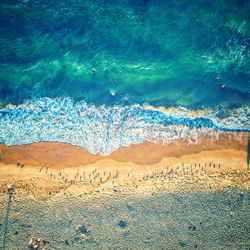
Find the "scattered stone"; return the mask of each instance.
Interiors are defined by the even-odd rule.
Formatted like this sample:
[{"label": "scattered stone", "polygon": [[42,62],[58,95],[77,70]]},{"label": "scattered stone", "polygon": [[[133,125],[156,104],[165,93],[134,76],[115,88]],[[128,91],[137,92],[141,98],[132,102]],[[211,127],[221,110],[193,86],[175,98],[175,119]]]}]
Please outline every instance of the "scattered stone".
[{"label": "scattered stone", "polygon": [[181,240],[179,242],[179,246],[181,247],[185,247],[186,245],[185,241]]},{"label": "scattered stone", "polygon": [[189,225],[189,230],[191,231],[195,231],[197,229],[195,225],[191,225],[190,227]]},{"label": "scattered stone", "polygon": [[92,227],[90,226],[83,225],[79,225],[76,229],[77,237],[76,239],[80,240],[78,239],[90,240],[92,238],[92,234],[91,233]]},{"label": "scattered stone", "polygon": [[126,228],[128,225],[127,221],[121,220],[118,222],[118,226],[121,228]]}]

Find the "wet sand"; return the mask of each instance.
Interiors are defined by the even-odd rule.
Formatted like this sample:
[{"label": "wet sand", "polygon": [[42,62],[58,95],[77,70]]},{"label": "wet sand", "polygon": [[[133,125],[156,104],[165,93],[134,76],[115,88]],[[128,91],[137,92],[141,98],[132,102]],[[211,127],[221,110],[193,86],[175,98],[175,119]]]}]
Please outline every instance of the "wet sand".
[{"label": "wet sand", "polygon": [[117,162],[130,162],[142,165],[154,164],[159,162],[163,159],[169,157],[180,157],[184,155],[194,154],[204,151],[209,151],[225,149],[230,149],[243,151],[247,151],[247,142],[248,140],[247,133],[241,132],[237,133],[221,132],[217,134],[204,135],[197,139],[197,143],[183,140],[173,141],[168,143],[156,142],[146,142],[139,144],[121,148],[106,156],[98,155],[93,155],[83,148],[69,144],[54,142],[42,142],[25,145],[15,146],[7,146],[3,144],[0,144],[0,162],[7,164],[15,164],[19,161],[26,165],[35,166],[40,166],[44,165],[58,168],[83,166],[94,163],[100,160],[113,160]]}]

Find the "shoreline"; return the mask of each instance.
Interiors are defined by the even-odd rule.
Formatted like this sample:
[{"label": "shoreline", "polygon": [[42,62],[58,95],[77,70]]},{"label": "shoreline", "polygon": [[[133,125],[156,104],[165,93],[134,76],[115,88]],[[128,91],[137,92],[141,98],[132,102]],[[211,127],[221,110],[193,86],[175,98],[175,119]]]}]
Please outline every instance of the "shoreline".
[{"label": "shoreline", "polygon": [[92,154],[82,147],[70,144],[57,142],[41,142],[23,145],[7,146],[4,144],[0,144],[1,162],[7,164],[17,164],[18,161],[26,165],[37,166],[62,167],[74,167],[92,164],[102,160],[114,160],[121,163],[130,162],[145,165],[150,165],[159,162],[164,158],[169,157],[180,157],[184,155],[188,155],[205,151],[209,151],[225,149],[233,149],[247,152],[248,137],[248,133],[242,132],[235,133],[225,132],[220,132],[219,137],[207,135],[203,135],[198,138],[197,143],[193,142],[191,143],[185,140],[178,140],[167,143],[164,143],[160,141],[154,142],[148,142],[148,141],[138,144],[131,144],[126,147],[121,147],[108,155]]}]

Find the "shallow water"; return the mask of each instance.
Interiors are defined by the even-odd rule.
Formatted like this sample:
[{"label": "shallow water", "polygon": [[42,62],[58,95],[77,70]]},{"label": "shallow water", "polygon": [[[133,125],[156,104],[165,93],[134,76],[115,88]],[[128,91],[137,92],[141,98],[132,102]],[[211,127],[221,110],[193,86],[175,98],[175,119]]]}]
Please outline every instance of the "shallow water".
[{"label": "shallow water", "polygon": [[[8,249],[16,249],[17,244],[21,249],[25,249],[31,236],[38,236],[50,242],[50,249],[179,249],[250,249],[249,229],[250,209],[250,193],[245,191],[242,198],[238,190],[231,189],[222,192],[172,193],[163,195],[156,194],[150,198],[146,198],[123,195],[118,193],[104,200],[99,200],[93,197],[88,200],[79,197],[67,196],[58,196],[44,202],[40,202],[30,199],[13,196],[11,207],[6,244]],[[1,196],[1,215],[0,223],[3,228],[6,209],[7,196]],[[68,247],[65,243],[66,239],[69,243]],[[0,236],[4,236],[1,229]]]}]

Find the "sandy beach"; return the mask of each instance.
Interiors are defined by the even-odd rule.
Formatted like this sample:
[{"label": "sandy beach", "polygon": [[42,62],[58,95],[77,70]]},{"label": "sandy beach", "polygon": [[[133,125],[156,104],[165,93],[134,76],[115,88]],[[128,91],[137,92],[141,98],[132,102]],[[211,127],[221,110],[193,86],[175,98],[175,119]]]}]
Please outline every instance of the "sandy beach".
[{"label": "sandy beach", "polygon": [[201,144],[187,144],[183,142],[167,144],[145,142],[141,144],[119,149],[108,156],[92,155],[82,148],[63,143],[48,143],[44,142],[27,145],[8,147],[2,144],[1,149],[2,162],[0,166],[0,192],[6,192],[6,187],[9,182],[14,186],[16,192],[30,195],[40,199],[46,199],[54,195],[69,193],[76,195],[83,195],[87,197],[92,195],[113,194],[117,192],[122,192],[129,194],[148,196],[155,192],[171,192],[191,189],[202,190],[221,189],[229,187],[239,187],[247,189],[250,183],[246,161],[247,157],[247,135],[243,133],[237,134],[223,133],[220,138],[212,143],[209,139],[204,137]]},{"label": "sandy beach", "polygon": [[[248,248],[246,223],[249,212],[250,198],[249,194],[250,180],[247,162],[247,133],[222,133],[218,139],[205,136],[199,140],[200,144],[189,144],[183,141],[167,144],[146,142],[142,144],[122,148],[107,156],[92,155],[82,148],[67,144],[44,142],[27,145],[7,147],[1,144],[0,183],[0,211],[4,215],[0,220],[4,230],[0,230],[0,235],[4,240],[3,245],[15,250],[17,242],[22,249],[26,248],[31,237],[38,237],[46,241],[47,249],[124,249],[124,245],[130,249],[163,249],[167,246],[171,249],[182,249],[183,247],[207,249],[220,249],[221,245],[228,249],[243,249]],[[13,186],[13,193],[7,193],[7,187],[9,183]],[[237,241],[229,235],[236,235]]]}]

